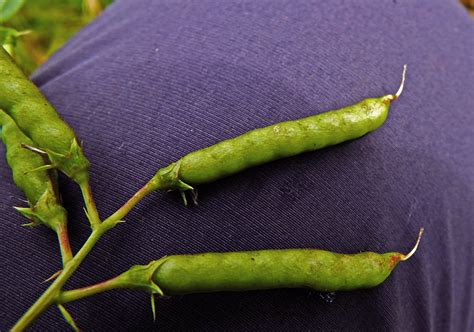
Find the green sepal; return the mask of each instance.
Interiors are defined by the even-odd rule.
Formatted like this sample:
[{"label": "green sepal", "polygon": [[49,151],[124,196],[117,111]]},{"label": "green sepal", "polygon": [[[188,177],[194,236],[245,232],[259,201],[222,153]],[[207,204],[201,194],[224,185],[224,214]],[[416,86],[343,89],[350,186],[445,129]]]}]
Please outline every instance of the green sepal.
[{"label": "green sepal", "polygon": [[15,46],[17,43],[17,41],[20,36],[30,33],[32,31],[26,30],[28,31],[20,31],[20,32],[14,29],[8,27],[0,26],[0,46],[8,46],[6,45]]},{"label": "green sepal", "polygon": [[27,171],[24,173],[26,174],[34,172],[50,170],[50,169],[54,169],[57,167],[53,165],[44,165]]},{"label": "green sepal", "polygon": [[154,323],[156,320],[156,313],[155,298],[153,293],[150,294],[151,300],[151,307],[153,319]]},{"label": "green sepal", "polygon": [[14,209],[21,213],[24,216],[30,220],[30,221],[31,222],[20,225],[23,227],[28,227],[33,228],[31,227],[36,227],[42,224],[38,217],[38,216],[32,208],[14,207]]},{"label": "green sepal", "polygon": [[182,191],[181,189],[180,194],[180,195],[183,201],[184,206],[187,206],[188,205],[185,191]]},{"label": "green sepal", "polygon": [[14,209],[15,209],[26,217],[30,219],[34,218],[37,216],[32,208],[20,207],[14,207]]},{"label": "green sepal", "polygon": [[92,224],[92,221],[90,216],[89,213],[85,207],[83,207],[83,210],[85,214],[88,221]]},{"label": "green sepal", "polygon": [[182,181],[179,177],[179,172],[181,160],[177,162],[173,163],[164,168],[160,169],[151,180],[150,184],[154,190],[158,190],[157,189],[170,191],[175,190],[184,191],[193,189],[193,187]]},{"label": "green sepal", "polygon": [[66,321],[74,330],[74,331],[79,332],[80,330],[74,320],[72,316],[66,309],[62,304],[59,304],[57,305],[63,317]]},{"label": "green sepal", "polygon": [[164,296],[164,294],[160,287],[153,281],[153,277],[157,269],[166,261],[167,257],[161,259],[156,261],[153,261],[146,265],[136,265],[131,267],[130,269],[118,276],[116,282],[119,287],[126,288],[139,289],[144,290],[153,294],[157,294],[160,296]]},{"label": "green sepal", "polygon": [[82,183],[88,179],[88,171],[90,164],[88,160],[85,156],[82,148],[78,141],[74,138],[71,144],[70,150],[67,154],[62,154],[46,149],[44,150],[48,155],[49,159],[54,167],[58,169],[71,179],[78,183]]},{"label": "green sepal", "polygon": [[20,225],[23,227],[28,227],[32,228],[40,225],[40,223],[33,221],[31,222]]},{"label": "green sepal", "polygon": [[54,230],[56,230],[59,225],[66,223],[67,217],[67,212],[61,205],[58,201],[55,195],[52,191],[48,189],[43,194],[35,205],[32,207],[26,208],[16,207],[14,208],[33,222],[22,226],[35,226],[39,224],[43,224]]},{"label": "green sepal", "polygon": [[15,207],[13,208],[15,209],[29,219],[31,221],[28,223],[23,224],[20,226],[25,227],[35,227],[41,224],[38,220],[36,215],[33,210],[34,209],[29,208]]}]

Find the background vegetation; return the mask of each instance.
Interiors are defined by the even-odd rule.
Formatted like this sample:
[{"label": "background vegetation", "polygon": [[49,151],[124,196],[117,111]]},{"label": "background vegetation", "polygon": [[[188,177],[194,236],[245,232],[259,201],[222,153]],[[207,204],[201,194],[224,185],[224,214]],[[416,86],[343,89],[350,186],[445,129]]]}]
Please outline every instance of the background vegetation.
[{"label": "background vegetation", "polygon": [[[32,72],[79,30],[99,15],[104,8],[113,2],[113,0],[0,0],[0,41],[28,75]],[[460,0],[470,12],[474,17],[474,0]]]},{"label": "background vegetation", "polygon": [[113,0],[0,0],[0,41],[28,75],[41,64],[79,30],[99,15],[104,8],[113,2]]}]

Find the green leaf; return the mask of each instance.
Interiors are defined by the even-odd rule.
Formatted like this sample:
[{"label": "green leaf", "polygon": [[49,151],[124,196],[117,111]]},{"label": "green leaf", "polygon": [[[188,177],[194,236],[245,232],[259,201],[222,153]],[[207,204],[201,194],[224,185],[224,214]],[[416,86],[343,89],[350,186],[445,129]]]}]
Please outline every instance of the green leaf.
[{"label": "green leaf", "polygon": [[0,0],[0,22],[6,21],[9,19],[18,12],[23,5],[25,1],[26,0]]}]

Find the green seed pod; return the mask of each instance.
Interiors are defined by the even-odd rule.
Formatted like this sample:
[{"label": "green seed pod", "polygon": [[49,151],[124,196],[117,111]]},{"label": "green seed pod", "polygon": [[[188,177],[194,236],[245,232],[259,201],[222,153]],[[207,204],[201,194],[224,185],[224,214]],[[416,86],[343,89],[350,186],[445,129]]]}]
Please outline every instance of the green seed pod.
[{"label": "green seed pod", "polygon": [[378,254],[370,252],[351,255],[339,254],[320,250],[302,249],[289,249],[287,250],[267,250],[243,252],[215,253],[209,253],[197,255],[180,255],[168,257],[157,270],[153,279],[165,294],[170,295],[223,291],[240,291],[279,288],[296,288],[305,287],[321,291],[340,291],[375,287],[384,281],[401,258],[399,253]]},{"label": "green seed pod", "polygon": [[24,148],[23,144],[30,145],[34,144],[27,136],[23,134],[14,121],[4,111],[0,110],[0,127],[2,128],[0,135],[6,147],[6,155],[7,161],[12,171],[15,184],[24,192],[28,200],[30,208],[18,208],[16,209],[32,220],[32,225],[42,223],[55,230],[59,227],[66,224],[66,210],[62,207],[57,190],[56,175],[54,171],[40,170],[46,165],[43,157],[36,153]]},{"label": "green seed pod", "polygon": [[192,188],[192,186],[210,182],[236,173],[248,168],[266,163],[275,160],[322,148],[358,138],[380,127],[386,120],[391,102],[399,97],[403,89],[406,67],[404,67],[402,82],[398,91],[395,95],[388,95],[376,98],[366,99],[354,105],[337,110],[327,112],[301,119],[279,123],[266,127],[253,130],[235,138],[226,140],[204,149],[192,152],[171,165],[159,170],[149,184],[153,189],[176,190],[184,191]]},{"label": "green seed pod", "polygon": [[126,272],[108,282],[108,289],[117,288],[137,288],[147,290],[153,293],[168,295],[178,295],[196,293],[226,291],[243,291],[282,288],[308,288],[320,291],[345,291],[375,287],[385,281],[399,262],[409,259],[416,251],[424,229],[421,228],[415,247],[407,254],[392,252],[381,254],[370,252],[354,254],[340,254],[322,250],[310,249],[293,249],[216,253],[208,253],[188,255],[178,255],[168,256],[144,266],[135,266]]},{"label": "green seed pod", "polygon": [[381,254],[370,252],[354,254],[342,254],[313,249],[290,249],[198,254],[166,256],[147,265],[136,265],[116,277],[94,285],[68,291],[62,291],[56,299],[57,304],[66,303],[117,288],[139,289],[151,293],[152,315],[155,319],[155,308],[154,295],[166,296],[225,291],[245,291],[284,288],[306,288],[322,291],[347,291],[374,287],[385,281],[399,262],[408,260],[416,252],[423,232],[421,227],[415,246],[408,254],[393,252]]},{"label": "green seed pod", "polygon": [[0,46],[0,107],[11,116],[23,133],[33,141],[35,146],[47,152],[54,167],[59,169],[77,182],[83,181],[87,176],[89,163],[84,155],[73,130],[60,116],[35,85],[24,75],[4,49]]}]

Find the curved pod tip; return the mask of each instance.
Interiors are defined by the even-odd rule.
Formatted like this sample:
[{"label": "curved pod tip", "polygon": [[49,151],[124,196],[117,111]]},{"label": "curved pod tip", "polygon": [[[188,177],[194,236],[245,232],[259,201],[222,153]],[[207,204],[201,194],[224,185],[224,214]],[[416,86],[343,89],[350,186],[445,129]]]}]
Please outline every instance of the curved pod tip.
[{"label": "curved pod tip", "polygon": [[424,227],[420,228],[419,234],[416,242],[415,245],[412,249],[408,254],[402,256],[401,261],[405,261],[412,257],[415,253],[416,252],[420,242],[422,235],[424,231]]},{"label": "curved pod tip", "polygon": [[386,96],[386,97],[389,102],[395,101],[394,100],[398,99],[403,91],[406,77],[407,66],[405,63],[403,66],[402,78],[398,91],[393,95],[391,94]]}]

